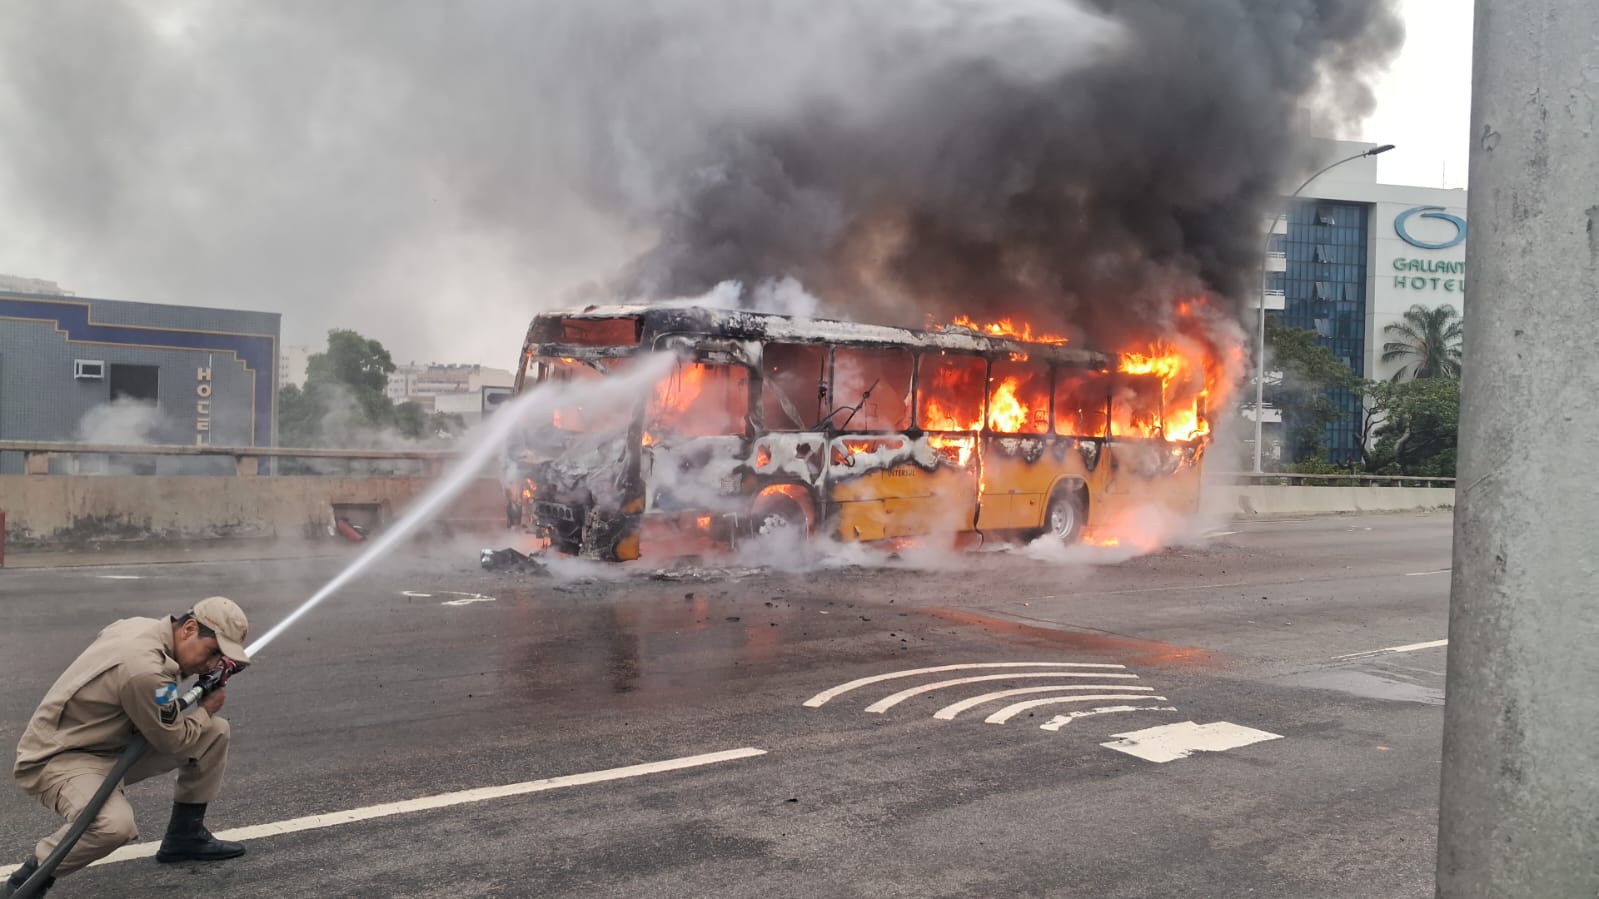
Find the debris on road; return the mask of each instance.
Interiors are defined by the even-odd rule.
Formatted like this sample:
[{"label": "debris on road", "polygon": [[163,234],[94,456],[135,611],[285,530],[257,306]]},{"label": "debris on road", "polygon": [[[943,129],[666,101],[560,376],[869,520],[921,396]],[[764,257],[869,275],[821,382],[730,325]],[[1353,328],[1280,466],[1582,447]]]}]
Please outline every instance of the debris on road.
[{"label": "debris on road", "polygon": [[510,547],[498,550],[484,548],[480,554],[480,565],[483,569],[544,576],[549,574],[548,565],[542,561]]}]

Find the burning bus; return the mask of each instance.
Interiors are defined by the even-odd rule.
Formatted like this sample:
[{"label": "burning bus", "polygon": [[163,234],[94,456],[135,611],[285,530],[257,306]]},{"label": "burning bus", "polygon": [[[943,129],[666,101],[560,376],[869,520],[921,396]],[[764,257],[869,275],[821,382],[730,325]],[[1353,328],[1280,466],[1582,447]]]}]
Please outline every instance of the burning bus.
[{"label": "burning bus", "polygon": [[[1209,428],[1204,414],[1208,380],[1197,362],[1158,344],[1144,353],[1109,355],[1007,323],[980,324],[966,320],[919,330],[737,310],[684,306],[613,306],[538,315],[527,332],[515,383],[517,393],[542,385],[567,385],[549,419],[531,423],[513,442],[510,515],[565,554],[615,561],[681,555],[684,547],[735,544],[756,535],[781,532],[859,542],[944,533],[1080,539],[1137,508],[1155,504],[1183,515],[1196,509]],[[671,354],[671,369],[624,403],[586,401],[582,384],[625,375],[655,354]]]}]

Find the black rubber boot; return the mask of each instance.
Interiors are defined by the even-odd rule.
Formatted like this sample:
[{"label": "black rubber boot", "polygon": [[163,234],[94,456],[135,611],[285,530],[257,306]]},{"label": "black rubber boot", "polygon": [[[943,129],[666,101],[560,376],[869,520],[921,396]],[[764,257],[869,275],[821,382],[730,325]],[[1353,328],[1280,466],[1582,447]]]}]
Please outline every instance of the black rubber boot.
[{"label": "black rubber boot", "polygon": [[216,839],[202,824],[207,805],[190,803],[174,803],[172,815],[166,834],[156,855],[156,860],[161,863],[188,861],[218,861],[237,857],[245,854],[245,848],[241,843]]},{"label": "black rubber boot", "polygon": [[[10,876],[6,882],[0,885],[0,899],[9,899],[34,873],[38,867],[38,861],[31,855],[26,862]],[[36,897],[44,896],[56,880],[53,876],[46,879],[32,895]]]}]

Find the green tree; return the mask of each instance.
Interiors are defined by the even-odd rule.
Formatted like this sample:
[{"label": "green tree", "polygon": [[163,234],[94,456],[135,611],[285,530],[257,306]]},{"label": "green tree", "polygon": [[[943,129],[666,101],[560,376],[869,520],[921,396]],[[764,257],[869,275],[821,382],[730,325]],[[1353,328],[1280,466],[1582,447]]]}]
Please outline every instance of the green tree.
[{"label": "green tree", "polygon": [[1264,389],[1266,401],[1281,410],[1291,459],[1298,461],[1322,458],[1325,454],[1324,430],[1327,424],[1348,413],[1338,400],[1359,392],[1364,382],[1349,367],[1328,349],[1319,345],[1315,331],[1281,325],[1274,317],[1268,317],[1266,334],[1269,351],[1267,370],[1282,371],[1282,379],[1275,383],[1268,381]]},{"label": "green tree", "polygon": [[294,447],[350,447],[370,444],[383,430],[396,427],[395,404],[385,394],[388,375],[396,369],[390,355],[381,343],[348,329],[329,330],[327,350],[309,356],[305,386],[286,385],[279,391],[279,444]]},{"label": "green tree", "polygon": [[1444,304],[1430,309],[1419,304],[1410,307],[1399,321],[1388,324],[1383,329],[1385,337],[1390,338],[1383,346],[1382,362],[1404,362],[1392,380],[1447,378],[1459,379],[1461,370],[1463,324],[1459,313],[1452,305]]},{"label": "green tree", "polygon": [[315,383],[338,383],[355,390],[370,391],[382,394],[386,388],[388,376],[394,372],[396,367],[388,351],[377,340],[366,338],[353,330],[335,329],[328,332],[328,347],[326,351],[310,356],[307,366],[307,385]]},{"label": "green tree", "polygon": [[1374,428],[1374,443],[1367,455],[1367,468],[1375,472],[1441,477],[1454,477],[1456,463],[1460,398],[1460,381],[1443,378],[1429,378],[1399,383],[1373,383],[1369,388],[1370,410],[1368,419],[1381,421]]}]

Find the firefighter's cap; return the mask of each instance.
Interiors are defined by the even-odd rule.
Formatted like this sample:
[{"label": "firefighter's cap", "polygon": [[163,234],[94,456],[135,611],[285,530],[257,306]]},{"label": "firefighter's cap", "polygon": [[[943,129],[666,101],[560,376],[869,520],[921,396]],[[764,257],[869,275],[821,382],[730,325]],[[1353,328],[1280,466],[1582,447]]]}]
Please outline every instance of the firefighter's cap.
[{"label": "firefighter's cap", "polygon": [[247,637],[248,625],[245,614],[237,604],[227,597],[214,596],[198,601],[190,612],[194,619],[214,633],[223,656],[240,664],[248,664],[250,660],[245,651],[243,644]]}]

